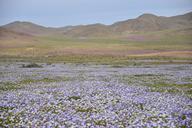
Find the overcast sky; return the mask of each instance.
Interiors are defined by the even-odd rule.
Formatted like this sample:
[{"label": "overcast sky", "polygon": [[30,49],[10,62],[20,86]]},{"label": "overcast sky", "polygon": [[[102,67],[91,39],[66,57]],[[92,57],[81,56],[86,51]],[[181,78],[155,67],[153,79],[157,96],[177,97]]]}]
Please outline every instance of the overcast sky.
[{"label": "overcast sky", "polygon": [[29,21],[38,24],[46,26],[55,27],[71,25],[87,24],[100,23],[107,24],[111,24],[114,22],[128,19],[135,18],[144,13],[152,13],[158,15],[167,16],[171,16],[181,14],[192,11],[192,0],[0,0],[0,25],[6,24],[15,21]]}]

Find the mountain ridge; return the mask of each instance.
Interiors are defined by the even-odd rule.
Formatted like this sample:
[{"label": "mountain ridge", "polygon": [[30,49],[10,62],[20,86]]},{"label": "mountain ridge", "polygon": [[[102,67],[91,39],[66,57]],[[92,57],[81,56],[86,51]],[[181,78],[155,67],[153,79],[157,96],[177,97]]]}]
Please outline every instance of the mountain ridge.
[{"label": "mountain ridge", "polygon": [[130,19],[122,21],[116,22],[110,25],[100,24],[100,23],[85,25],[70,26],[58,27],[45,27],[31,22],[23,21],[25,22],[17,21],[13,22],[2,26],[0,27],[15,32],[22,33],[34,36],[53,36],[58,35],[56,36],[73,37],[91,37],[121,35],[129,32],[142,31],[157,31],[173,29],[177,29],[190,28],[192,25],[192,12],[187,13],[182,15],[172,16],[171,17],[159,16],[153,14],[147,13],[141,15],[134,19]]}]

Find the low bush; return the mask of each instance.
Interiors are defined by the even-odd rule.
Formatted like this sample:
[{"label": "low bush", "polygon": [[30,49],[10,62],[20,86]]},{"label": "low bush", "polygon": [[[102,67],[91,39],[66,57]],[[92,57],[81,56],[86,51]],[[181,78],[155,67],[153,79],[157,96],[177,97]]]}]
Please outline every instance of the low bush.
[{"label": "low bush", "polygon": [[32,63],[28,64],[25,65],[24,63],[22,66],[22,68],[42,68],[42,65],[40,65],[35,63]]}]

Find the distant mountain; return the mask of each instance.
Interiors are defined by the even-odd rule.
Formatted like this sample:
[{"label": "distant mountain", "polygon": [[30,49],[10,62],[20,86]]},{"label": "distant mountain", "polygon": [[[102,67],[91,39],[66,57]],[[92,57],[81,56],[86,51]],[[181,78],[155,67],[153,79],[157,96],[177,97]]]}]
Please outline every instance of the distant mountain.
[{"label": "distant mountain", "polygon": [[182,15],[170,17],[157,16],[152,14],[144,14],[135,19],[132,19],[120,22],[114,23],[114,24],[110,26],[113,30],[113,31],[118,32],[135,31],[155,31],[169,29],[173,29],[188,28],[192,26],[192,12],[184,15]]},{"label": "distant mountain", "polygon": [[57,28],[44,27],[44,26],[37,25],[33,23],[27,22],[21,22],[17,21],[3,26],[2,25],[0,29],[5,29],[8,31],[16,32],[34,36],[50,36],[50,35],[54,36],[75,37],[102,37],[109,36],[120,35],[132,32],[143,31],[152,31],[171,30],[175,30],[188,28],[192,28],[192,12],[182,15],[174,16],[170,17],[158,16],[151,14],[144,14],[135,19],[131,19],[124,21],[117,22],[111,25],[95,24],[89,25],[69,26]]},{"label": "distant mountain", "polygon": [[110,30],[111,29],[107,26],[102,24],[94,24],[90,25],[84,25],[75,27],[63,33],[65,36],[80,37],[95,36],[95,37],[108,35],[113,34]]},{"label": "distant mountain", "polygon": [[38,36],[53,34],[55,31],[56,33],[55,28],[50,28],[42,26],[29,22],[24,22],[16,21],[14,22],[13,22],[9,24],[2,26],[4,28],[8,30],[16,32],[23,33],[31,35]]}]

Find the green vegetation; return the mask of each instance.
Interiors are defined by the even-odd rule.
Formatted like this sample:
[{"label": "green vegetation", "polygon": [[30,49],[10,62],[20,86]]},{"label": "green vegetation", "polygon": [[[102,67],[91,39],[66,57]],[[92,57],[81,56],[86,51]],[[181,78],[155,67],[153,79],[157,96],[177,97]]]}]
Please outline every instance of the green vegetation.
[{"label": "green vegetation", "polygon": [[0,106],[0,111],[4,111],[8,112],[10,110],[15,109],[12,107]]},{"label": "green vegetation", "polygon": [[133,83],[137,83],[137,84],[146,86],[150,87],[149,91],[154,92],[158,92],[175,93],[179,93],[184,94],[190,97],[192,97],[192,83],[182,84],[178,84],[171,80],[165,75],[158,74],[160,75],[152,74],[139,74],[137,75],[131,75],[115,76],[116,77],[122,82],[129,85],[136,85]]},{"label": "green vegetation", "polygon": [[38,80],[30,79],[25,79],[19,82],[21,84],[28,84],[32,83],[45,82],[49,83],[52,82],[56,82],[59,80],[47,78],[42,78],[44,79],[36,79]]},{"label": "green vegetation", "polygon": [[149,85],[155,83],[159,83],[163,81],[165,82],[169,80],[163,75],[159,74],[139,74],[137,75],[129,75],[115,76],[115,77],[119,78],[120,81],[126,84],[130,84],[139,83],[142,85]]},{"label": "green vegetation", "polygon": [[188,82],[192,82],[192,78],[186,77],[188,78],[184,78],[184,80]]},{"label": "green vegetation", "polygon": [[187,96],[192,98],[192,86],[191,82],[190,84],[182,84],[168,83],[163,82],[159,83],[156,83],[147,85],[151,87],[150,90],[152,92],[159,92],[174,93],[179,93],[187,95]]},{"label": "green vegetation", "polygon": [[169,83],[162,82],[158,83],[155,83],[148,86],[157,87],[171,87],[184,88],[192,88],[192,84],[188,83],[189,84],[181,84]]},{"label": "green vegetation", "polygon": [[95,125],[102,126],[106,127],[107,125],[107,121],[105,120],[96,120],[98,121],[94,121]]},{"label": "green vegetation", "polygon": [[69,100],[80,100],[82,98],[78,96],[72,96],[67,99]]},{"label": "green vegetation", "polygon": [[13,112],[9,112],[9,110],[13,110],[14,108],[13,107],[1,106],[0,107],[0,112],[6,112],[8,116],[5,118],[0,117],[0,127],[4,128],[8,126],[6,125],[12,126],[10,127],[15,127],[15,124],[19,122],[20,121],[19,114],[15,115],[14,116]]},{"label": "green vegetation", "polygon": [[190,59],[191,58],[164,57],[159,56],[155,57],[150,57],[152,56],[146,57],[141,57],[119,56],[115,56],[97,55],[66,55],[64,56],[58,56],[40,57],[32,57],[34,58],[28,57],[12,57],[8,56],[0,57],[0,62],[29,62],[32,60],[37,63],[39,62],[44,63],[67,63],[86,64],[90,64],[88,63],[97,64],[104,64],[111,65],[114,67],[120,67],[132,65],[132,66],[147,65],[169,64],[191,64],[192,62],[192,58]]},{"label": "green vegetation", "polygon": [[24,85],[35,83],[41,82],[48,83],[53,82],[57,82],[62,80],[66,81],[68,80],[67,78],[59,79],[41,78],[43,79],[35,79],[37,80],[33,79],[25,79],[21,81],[15,83],[9,82],[4,83],[0,83],[0,91],[6,91],[20,89],[23,87],[24,87]]},{"label": "green vegetation", "polygon": [[16,83],[7,82],[5,83],[0,83],[0,91],[3,91],[14,90],[22,88],[22,86],[21,85]]},{"label": "green vegetation", "polygon": [[9,116],[3,119],[0,117],[0,127],[5,128],[6,128],[7,124],[8,125],[11,127],[15,127],[15,123],[16,124],[20,122],[20,118],[16,116],[13,118],[12,116],[14,115],[11,113],[9,113]]},{"label": "green vegetation", "polygon": [[87,113],[92,112],[94,110],[91,108],[78,108],[77,107],[76,112],[80,112]]}]

